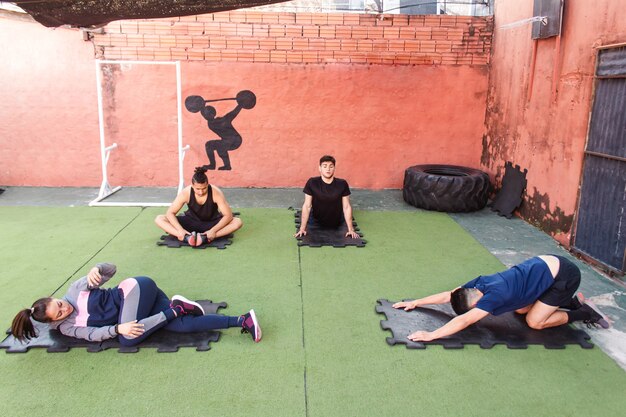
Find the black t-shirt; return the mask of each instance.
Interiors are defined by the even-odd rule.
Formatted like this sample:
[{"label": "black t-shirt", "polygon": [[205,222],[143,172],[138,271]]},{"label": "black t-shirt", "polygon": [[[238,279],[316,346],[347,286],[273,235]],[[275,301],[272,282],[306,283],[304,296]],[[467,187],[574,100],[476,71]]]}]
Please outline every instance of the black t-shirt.
[{"label": "black t-shirt", "polygon": [[312,206],[312,217],[324,226],[329,227],[337,227],[343,222],[343,214],[342,197],[347,196],[351,194],[347,181],[339,178],[334,178],[330,184],[326,184],[321,177],[312,177],[307,182],[303,190],[304,193],[313,197]]}]

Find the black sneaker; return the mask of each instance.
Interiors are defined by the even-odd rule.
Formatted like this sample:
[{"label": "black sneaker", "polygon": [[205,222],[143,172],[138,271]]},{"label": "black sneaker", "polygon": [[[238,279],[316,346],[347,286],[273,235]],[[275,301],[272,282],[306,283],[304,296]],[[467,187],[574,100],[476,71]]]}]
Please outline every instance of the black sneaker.
[{"label": "black sneaker", "polygon": [[176,295],[172,297],[171,307],[179,310],[183,315],[188,314],[196,316],[201,316],[205,314],[205,311],[199,303],[189,300],[184,297],[180,295]]},{"label": "black sneaker", "polygon": [[242,328],[241,333],[250,333],[255,343],[257,343],[261,340],[262,336],[262,332],[255,313],[253,309],[246,314],[241,316],[243,320],[242,323]]},{"label": "black sneaker", "polygon": [[607,319],[595,305],[595,304],[588,300],[584,302],[584,303],[579,310],[589,312],[592,317],[588,319],[583,321],[589,328],[594,327],[600,326],[605,329],[609,329],[610,325]]}]

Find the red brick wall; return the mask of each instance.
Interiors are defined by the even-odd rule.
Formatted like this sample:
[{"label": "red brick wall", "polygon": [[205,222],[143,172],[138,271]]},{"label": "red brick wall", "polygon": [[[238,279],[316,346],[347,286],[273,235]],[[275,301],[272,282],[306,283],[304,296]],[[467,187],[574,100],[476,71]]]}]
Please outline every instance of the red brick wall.
[{"label": "red brick wall", "polygon": [[[33,22],[17,21],[0,15],[0,40],[6,65],[0,65],[0,78],[11,82],[0,83],[0,185],[65,186],[96,186],[100,184],[100,148],[94,58],[171,61],[181,60],[182,96],[201,95],[206,98],[232,97],[245,88],[257,94],[255,108],[242,111],[232,124],[243,137],[242,147],[230,153],[232,171],[209,171],[211,182],[228,187],[302,187],[307,178],[317,174],[317,161],[322,154],[333,154],[338,160],[338,176],[348,179],[353,188],[401,188],[404,168],[421,162],[479,166],[488,80],[491,19],[444,16],[385,16],[382,21],[371,15],[331,14],[250,13],[238,12],[174,19],[114,22],[93,35],[93,43],[83,41],[82,31],[64,28],[51,30]],[[176,77],[172,66],[110,64],[103,80],[106,144],[119,143],[108,164],[111,185],[172,186],[178,183],[177,156]],[[183,145],[191,145],[185,159],[184,176],[190,179],[194,166],[206,164],[205,141],[217,139],[199,114],[182,110]],[[233,109],[232,100],[213,103],[219,116]]]},{"label": "red brick wall", "polygon": [[491,18],[441,15],[412,16],[406,15],[337,14],[319,13],[269,13],[254,11],[232,11],[212,14],[166,19],[113,22],[106,26],[103,33],[93,35],[97,58],[135,60],[176,60],[228,62],[292,63],[327,63],[421,65],[484,65],[488,64],[493,25]]}]

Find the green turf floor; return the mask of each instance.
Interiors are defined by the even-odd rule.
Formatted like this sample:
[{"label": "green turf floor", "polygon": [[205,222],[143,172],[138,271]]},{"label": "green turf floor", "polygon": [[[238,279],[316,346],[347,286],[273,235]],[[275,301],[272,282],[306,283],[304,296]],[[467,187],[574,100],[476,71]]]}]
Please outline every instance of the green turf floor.
[{"label": "green turf floor", "polygon": [[208,353],[186,348],[170,355],[146,348],[135,354],[118,354],[115,350],[88,354],[83,348],[60,354],[49,354],[40,348],[24,354],[0,354],[0,415],[20,416],[306,416],[389,416],[406,414],[428,416],[577,416],[582,415],[621,416],[625,407],[626,374],[599,349],[585,350],[574,345],[562,350],[548,350],[538,345],[525,350],[510,350],[500,346],[488,350],[472,347],[452,351],[435,345],[423,350],[408,350],[402,346],[388,347],[374,307],[376,298],[400,299],[445,290],[474,275],[500,270],[503,265],[445,214],[425,212],[359,212],[355,214],[369,244],[364,248],[298,248],[293,238],[293,212],[282,209],[241,209],[244,225],[226,250],[171,249],[154,245],[159,235],[152,218],[163,209],[111,208],[40,208],[0,207],[0,229],[4,238],[0,243],[0,319],[7,327],[16,311],[59,288],[59,296],[71,281],[87,272],[96,261],[116,262],[119,275],[112,280],[113,285],[126,276],[143,274],[153,277],[166,292],[230,303],[224,314],[240,314],[252,305],[258,313],[264,330],[263,342],[256,344],[236,329],[223,330],[222,338]]}]

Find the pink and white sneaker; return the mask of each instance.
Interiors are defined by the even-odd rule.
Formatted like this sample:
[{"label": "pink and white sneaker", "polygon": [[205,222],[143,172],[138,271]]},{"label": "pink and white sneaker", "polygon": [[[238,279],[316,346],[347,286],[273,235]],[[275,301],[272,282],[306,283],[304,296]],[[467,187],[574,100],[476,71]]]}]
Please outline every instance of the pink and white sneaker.
[{"label": "pink and white sneaker", "polygon": [[188,314],[196,316],[201,316],[205,314],[205,311],[199,303],[192,301],[180,295],[174,295],[170,304],[172,308],[175,308],[183,314],[183,315]]},{"label": "pink and white sneaker", "polygon": [[252,308],[249,312],[241,316],[243,319],[241,333],[250,333],[255,343],[257,343],[261,340],[262,336],[262,332],[255,313]]}]

